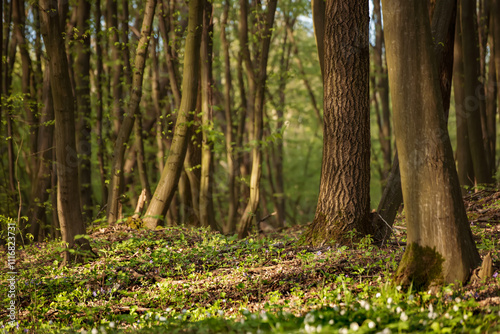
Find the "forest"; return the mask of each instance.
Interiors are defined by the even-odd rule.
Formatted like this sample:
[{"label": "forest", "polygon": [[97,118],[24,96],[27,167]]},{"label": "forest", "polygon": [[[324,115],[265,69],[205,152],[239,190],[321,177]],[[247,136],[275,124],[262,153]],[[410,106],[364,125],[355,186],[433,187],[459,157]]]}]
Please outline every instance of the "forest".
[{"label": "forest", "polygon": [[142,0],[0,0],[2,24],[0,31],[0,247],[2,251],[0,333],[285,333],[500,332],[500,192],[498,185],[500,163],[497,130],[500,95],[500,0]]}]

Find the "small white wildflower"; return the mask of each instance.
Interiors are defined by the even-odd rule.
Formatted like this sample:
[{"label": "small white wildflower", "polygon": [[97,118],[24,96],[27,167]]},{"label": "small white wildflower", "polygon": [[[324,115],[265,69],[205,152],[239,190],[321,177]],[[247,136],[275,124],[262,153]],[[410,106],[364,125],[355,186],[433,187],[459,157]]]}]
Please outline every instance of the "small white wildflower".
[{"label": "small white wildflower", "polygon": [[163,322],[166,321],[166,317],[162,316],[160,316],[159,319],[159,321]]},{"label": "small white wildflower", "polygon": [[345,313],[345,310],[341,310],[340,313],[341,316],[345,315],[346,311]]},{"label": "small white wildflower", "polygon": [[391,330],[389,328],[385,328],[382,332],[382,334],[391,334]]},{"label": "small white wildflower", "polygon": [[348,329],[346,328],[342,328],[340,329],[339,330],[339,334],[347,334],[348,333]]},{"label": "small white wildflower", "polygon": [[375,328],[376,324],[372,321],[371,321],[369,322],[368,323],[368,327],[371,329]]},{"label": "small white wildflower", "polygon": [[415,300],[414,299],[414,298],[413,294],[412,294],[408,296],[408,300],[411,301]]},{"label": "small white wildflower", "polygon": [[396,309],[396,313],[398,314],[402,312],[401,306],[400,308],[399,305]]},{"label": "small white wildflower", "polygon": [[110,328],[114,328],[115,326],[115,322],[110,322],[109,325]]},{"label": "small white wildflower", "polygon": [[170,307],[166,309],[166,313],[167,311],[168,313],[172,311],[172,309]]},{"label": "small white wildflower", "polygon": [[460,303],[461,302],[461,298],[460,297],[456,297],[455,300],[456,303]]},{"label": "small white wildflower", "polygon": [[315,318],[313,314],[311,313],[307,313],[304,319],[304,323],[313,323],[315,320]]},{"label": "small white wildflower", "polygon": [[466,314],[464,314],[463,319],[466,320],[468,319],[468,315]]},{"label": "small white wildflower", "polygon": [[350,324],[350,329],[353,331],[357,331],[359,328],[359,324],[356,322],[354,322]]},{"label": "small white wildflower", "polygon": [[91,331],[91,334],[98,334],[98,330],[95,328],[94,327]]},{"label": "small white wildflower", "polygon": [[444,317],[447,319],[451,319],[452,318],[449,313],[445,313]]},{"label": "small white wildflower", "polygon": [[206,312],[206,317],[208,318],[212,317],[212,314],[210,312]]},{"label": "small white wildflower", "polygon": [[178,318],[178,320],[182,320],[182,315],[180,315],[176,318]]},{"label": "small white wildflower", "polygon": [[431,312],[428,313],[428,318],[432,320],[436,318],[437,317],[437,313],[435,313],[431,311]]},{"label": "small white wildflower", "polygon": [[218,310],[218,315],[221,316],[225,313],[221,310]]},{"label": "small white wildflower", "polygon": [[339,311],[339,307],[336,305],[333,306],[334,311],[338,312]]},{"label": "small white wildflower", "polygon": [[337,296],[337,300],[341,300],[342,298],[341,294],[338,294]]},{"label": "small white wildflower", "polygon": [[329,321],[329,325],[333,325],[334,324],[334,320],[332,319],[330,320]]},{"label": "small white wildflower", "polygon": [[393,300],[390,296],[387,300],[387,304],[389,304],[389,306],[392,302]]},{"label": "small white wildflower", "polygon": [[317,326],[316,329],[316,330],[318,333],[322,331],[322,325],[321,324]]},{"label": "small white wildflower", "polygon": [[306,323],[305,326],[305,332],[308,333],[313,333],[317,330],[316,329],[315,327],[310,325]]},{"label": "small white wildflower", "polygon": [[100,329],[102,334],[106,334],[107,333],[104,327],[101,326]]},{"label": "small white wildflower", "polygon": [[429,309],[430,312],[433,312],[433,306],[434,305],[430,304],[428,309]]},{"label": "small white wildflower", "polygon": [[459,311],[459,307],[456,305],[454,305],[453,308],[454,311],[457,312]]},{"label": "small white wildflower", "polygon": [[184,308],[182,311],[183,314],[186,314],[187,312],[186,308],[185,310]]},{"label": "small white wildflower", "polygon": [[366,311],[370,310],[370,306],[367,302],[365,306],[364,307],[364,308]]},{"label": "small white wildflower", "polygon": [[408,319],[408,315],[404,312],[402,312],[400,318],[401,321],[406,322]]},{"label": "small white wildflower", "polygon": [[378,293],[374,296],[377,298],[381,297],[381,293]]},{"label": "small white wildflower", "polygon": [[401,291],[402,288],[399,284],[396,288],[397,291]]},{"label": "small white wildflower", "polygon": [[263,322],[267,322],[268,321],[268,317],[266,313],[264,312],[262,313],[261,314],[261,318]]}]

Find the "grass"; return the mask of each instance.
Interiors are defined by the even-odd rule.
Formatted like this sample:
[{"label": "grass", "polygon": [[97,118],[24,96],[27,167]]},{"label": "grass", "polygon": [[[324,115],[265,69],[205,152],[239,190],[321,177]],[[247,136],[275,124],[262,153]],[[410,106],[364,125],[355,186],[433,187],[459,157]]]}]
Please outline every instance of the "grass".
[{"label": "grass", "polygon": [[[404,251],[405,229],[398,229],[389,246],[382,248],[373,247],[370,237],[348,247],[332,245],[316,248],[301,246],[298,242],[305,227],[298,226],[264,237],[258,235],[242,240],[201,229],[169,228],[155,231],[133,230],[124,225],[96,227],[90,234],[92,247],[99,257],[91,262],[61,268],[60,244],[54,241],[33,244],[20,248],[16,254],[19,274],[16,289],[19,326],[14,328],[9,327],[6,310],[0,310],[0,327],[3,332],[17,331],[21,333],[216,333],[317,333],[387,333],[424,331],[444,333],[469,332],[500,332],[500,278],[498,274],[498,247],[500,200],[493,198],[490,202],[484,198],[499,195],[487,193],[482,197],[468,202],[473,231],[481,255],[492,252],[495,276],[483,282],[460,287],[447,286],[437,291],[418,292],[404,291],[390,282]],[[2,284],[0,293],[4,306],[9,303],[7,284]],[[1,272],[2,281],[6,283],[7,269]],[[404,219],[397,224],[404,227]]]}]

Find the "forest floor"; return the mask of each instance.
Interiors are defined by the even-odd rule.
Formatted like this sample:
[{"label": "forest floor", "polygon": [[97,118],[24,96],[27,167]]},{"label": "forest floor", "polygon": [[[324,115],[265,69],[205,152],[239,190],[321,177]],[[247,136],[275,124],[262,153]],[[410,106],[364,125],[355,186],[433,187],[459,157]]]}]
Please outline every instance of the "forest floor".
[{"label": "forest floor", "polygon": [[[133,333],[261,333],[265,332],[324,333],[459,332],[500,332],[500,251],[498,247],[500,236],[500,191],[482,190],[464,198],[474,237],[481,256],[491,253],[493,260],[493,276],[484,281],[461,286],[447,286],[437,291],[416,292],[392,285],[391,280],[403,253],[406,239],[405,221],[403,215],[398,217],[393,236],[386,247],[377,248],[368,237],[347,247],[332,245],[314,248],[301,245],[301,236],[308,225],[296,226],[268,235],[258,235],[242,240],[201,229],[169,228],[152,231],[131,229],[125,225],[94,226],[90,235],[92,249],[100,256],[84,264],[61,267],[61,246],[55,242],[44,242],[20,247],[16,253],[18,279],[15,291],[19,325],[15,328],[9,327],[7,306],[9,302],[7,283],[2,284],[0,294],[5,308],[0,310],[0,326],[5,332],[16,331],[28,333]],[[4,268],[0,277],[4,283],[9,276]],[[7,263],[6,254],[2,251],[2,260]]]}]

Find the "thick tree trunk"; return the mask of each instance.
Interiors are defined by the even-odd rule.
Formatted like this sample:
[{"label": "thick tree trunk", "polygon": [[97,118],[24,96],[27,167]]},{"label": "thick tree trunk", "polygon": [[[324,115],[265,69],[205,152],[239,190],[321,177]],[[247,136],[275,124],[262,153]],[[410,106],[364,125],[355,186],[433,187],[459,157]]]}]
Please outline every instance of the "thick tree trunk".
[{"label": "thick tree trunk", "polygon": [[306,233],[306,241],[316,245],[335,240],[343,245],[351,240],[347,233],[354,230],[361,234],[371,233],[370,214],[370,132],[369,109],[369,85],[368,0],[358,0],[348,3],[326,2],[324,77],[324,131],[323,158],[319,197],[314,220],[310,228]]},{"label": "thick tree trunk", "polygon": [[[264,123],[263,122],[263,117],[265,97],[265,91],[267,75],[267,65],[271,39],[272,31],[277,4],[277,0],[269,0],[263,33],[258,74],[256,78],[255,105],[253,117],[253,134],[252,139],[255,143],[252,152],[252,169],[250,181],[250,195],[249,200],[240,221],[238,233],[239,238],[243,238],[248,235],[254,215],[257,210],[259,204],[260,188],[260,181],[262,170],[262,152],[261,143]],[[250,77],[248,81],[253,81]]]},{"label": "thick tree trunk", "polygon": [[141,30],[141,37],[138,44],[135,59],[133,79],[128,109],[122,124],[116,141],[113,155],[112,172],[108,198],[107,217],[108,223],[113,224],[118,219],[120,190],[122,186],[123,174],[124,156],[127,144],[134,124],[135,116],[139,111],[139,106],[142,95],[143,77],[146,60],[156,5],[156,0],[148,0],[145,6],[145,12]]},{"label": "thick tree trunk", "polygon": [[[58,180],[57,191],[57,211],[63,240],[69,249],[78,248],[90,250],[88,239],[82,238],[75,240],[75,235],[84,235],[86,231],[80,206],[80,198],[78,168],[78,158],[76,149],[75,130],[75,119],[74,98],[71,86],[63,37],[63,30],[60,24],[60,18],[55,3],[49,0],[40,0],[40,6],[45,9],[42,13],[42,31],[49,60],[49,68],[51,81],[55,120],[56,151],[57,163],[57,176]],[[64,260],[65,264],[74,258],[66,250]]]},{"label": "thick tree trunk", "polygon": [[427,3],[417,0],[403,2],[392,0],[384,0],[383,4],[389,78],[394,109],[394,125],[400,164],[402,186],[408,230],[408,246],[396,274],[397,283],[408,287],[412,282],[415,289],[424,289],[433,284],[453,283],[457,280],[463,283],[469,278],[471,271],[479,264],[480,258],[473,240],[462,200],[450,141],[448,136],[430,27],[428,18]]},{"label": "thick tree trunk", "polygon": [[166,162],[162,175],[146,212],[144,220],[146,227],[150,229],[155,229],[162,218],[161,217],[169,206],[174,196],[179,180],[186,154],[189,138],[189,123],[193,117],[192,111],[196,108],[197,93],[199,77],[200,59],[201,29],[198,29],[202,23],[203,5],[202,0],[191,0],[189,3],[189,17],[185,49],[184,67],[182,87],[182,97],[179,109],[176,126],[169,155]]},{"label": "thick tree trunk", "polygon": [[[451,88],[450,79],[452,75],[453,64],[451,63],[453,58],[454,33],[453,22],[456,12],[455,0],[445,0],[438,3],[433,11],[432,22],[432,29],[434,41],[434,54],[439,65],[438,69],[439,73],[441,93],[445,117],[446,121],[448,116]],[[386,187],[383,193],[373,222],[376,231],[375,238],[379,242],[385,240],[389,237],[395,217],[403,199],[402,195],[398,156],[396,153]]]}]

